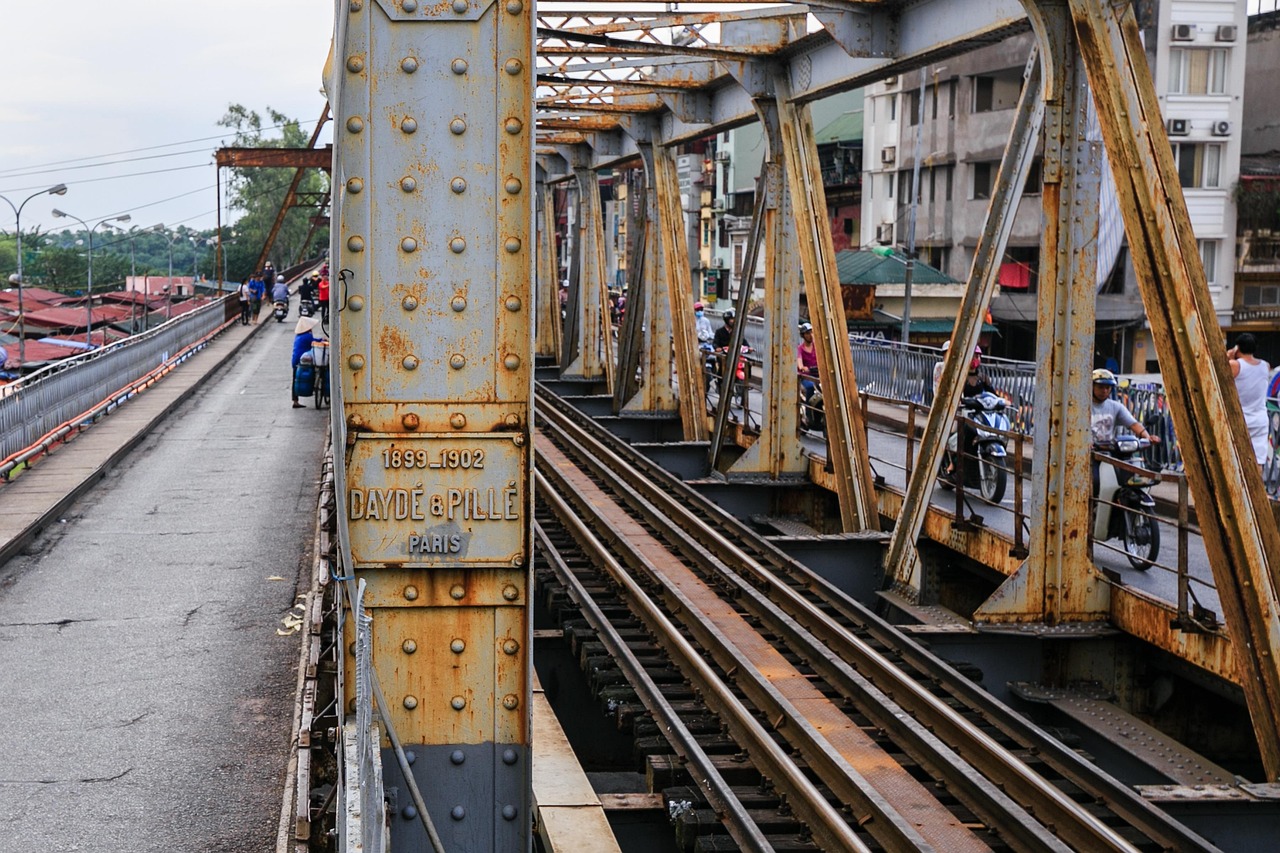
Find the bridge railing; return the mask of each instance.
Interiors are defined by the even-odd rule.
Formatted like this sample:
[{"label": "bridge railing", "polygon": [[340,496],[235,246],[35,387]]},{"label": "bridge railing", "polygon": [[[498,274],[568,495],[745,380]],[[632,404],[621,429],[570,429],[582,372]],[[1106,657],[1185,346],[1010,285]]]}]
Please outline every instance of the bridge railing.
[{"label": "bridge railing", "polygon": [[[861,393],[926,405],[933,403],[933,367],[940,362],[944,353],[940,348],[883,340],[854,334],[848,337]],[[1152,445],[1147,454],[1147,463],[1164,471],[1183,471],[1183,458],[1163,387],[1159,382],[1131,381],[1121,377],[1116,396],[1161,442]],[[1029,436],[1034,433],[1035,363],[984,355],[981,368],[992,384],[1017,409],[1011,419],[1013,429]],[[1268,493],[1274,498],[1280,498],[1280,408],[1280,398],[1270,398],[1268,402],[1270,446],[1271,451],[1263,465],[1263,477]],[[754,347],[763,339],[763,320],[750,316],[746,331],[747,342]]]},{"label": "bridge railing", "polygon": [[131,383],[140,379],[224,324],[228,318],[232,297],[228,295],[168,321],[149,331],[87,353],[52,364],[4,387],[0,407],[0,459],[6,459],[37,443],[46,435],[80,416]]}]

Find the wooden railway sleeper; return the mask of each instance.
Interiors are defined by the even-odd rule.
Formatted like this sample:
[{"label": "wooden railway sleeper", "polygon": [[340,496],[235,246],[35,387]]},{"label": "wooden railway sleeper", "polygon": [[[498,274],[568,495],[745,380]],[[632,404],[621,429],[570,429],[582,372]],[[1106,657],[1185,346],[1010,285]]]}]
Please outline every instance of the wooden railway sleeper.
[{"label": "wooden railway sleeper", "polygon": [[[747,743],[756,762],[780,790],[792,792],[799,814],[832,849],[870,852],[869,848],[807,777],[797,769],[769,734],[713,674],[707,664],[658,610],[643,592],[639,585],[578,517],[578,513],[550,485],[543,471],[535,469],[535,483],[547,502],[554,505],[562,522],[573,530],[580,546],[589,551],[620,586],[627,590],[639,612],[654,633],[667,639],[691,680],[712,708],[726,721],[739,743]],[[916,849],[930,849],[908,826],[904,836],[915,836]],[[886,802],[879,811],[882,820],[893,820],[893,814]]]}]

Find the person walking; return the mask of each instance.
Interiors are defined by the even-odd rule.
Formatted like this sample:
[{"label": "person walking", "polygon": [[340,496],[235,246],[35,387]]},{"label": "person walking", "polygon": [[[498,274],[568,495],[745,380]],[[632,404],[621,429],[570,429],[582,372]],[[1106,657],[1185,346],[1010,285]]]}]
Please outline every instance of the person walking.
[{"label": "person walking", "polygon": [[[311,355],[312,348],[316,341],[325,339],[320,318],[302,315],[295,326],[295,338],[293,344],[291,359],[291,391],[293,408],[304,408],[299,399],[300,394],[308,395],[314,391],[314,382],[318,380]],[[303,364],[304,357],[311,372],[311,382],[300,381],[299,366]]]},{"label": "person walking", "polygon": [[250,289],[249,307],[249,311],[252,317],[252,323],[256,325],[259,321],[259,315],[262,303],[265,293],[265,286],[262,279],[254,277],[250,279],[249,285]]},{"label": "person walking", "polygon": [[1267,362],[1256,357],[1256,339],[1250,332],[1239,335],[1234,346],[1227,353],[1232,374],[1234,378],[1242,411],[1256,460],[1260,468],[1264,466],[1271,452],[1269,436],[1269,421],[1266,405],[1269,382],[1270,366]]},{"label": "person walking", "polygon": [[320,314],[322,321],[327,324],[329,319],[330,281],[327,272],[319,277],[317,288],[317,295],[319,300]]},{"label": "person walking", "polygon": [[249,280],[243,280],[238,290],[238,297],[241,314],[239,322],[243,325],[248,325],[249,321],[251,294],[252,292]]}]

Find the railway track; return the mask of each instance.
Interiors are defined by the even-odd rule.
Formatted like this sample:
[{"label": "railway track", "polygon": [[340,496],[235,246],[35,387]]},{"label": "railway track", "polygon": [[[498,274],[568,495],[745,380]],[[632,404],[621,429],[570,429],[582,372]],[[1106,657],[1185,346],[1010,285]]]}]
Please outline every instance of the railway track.
[{"label": "railway track", "polygon": [[718,826],[699,842],[699,849],[783,850],[1202,850],[1212,846],[994,699],[977,685],[619,440],[545,391],[537,399],[536,522],[540,595],[582,615],[610,662],[618,668],[676,757],[678,783],[666,791],[671,814],[691,813],[702,833],[711,817]]}]

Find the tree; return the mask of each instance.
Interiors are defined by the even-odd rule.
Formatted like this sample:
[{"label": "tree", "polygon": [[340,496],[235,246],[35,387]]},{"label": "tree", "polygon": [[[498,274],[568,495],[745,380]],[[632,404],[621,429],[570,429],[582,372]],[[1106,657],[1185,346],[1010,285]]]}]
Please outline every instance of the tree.
[{"label": "tree", "polygon": [[[233,242],[224,242],[229,279],[237,281],[250,275],[286,195],[295,170],[291,168],[230,168],[229,195],[231,208],[244,212],[234,225],[235,235]],[[264,133],[262,119],[258,113],[233,103],[218,124],[236,131],[234,139],[226,144],[243,147],[305,148],[309,140],[297,121],[268,107],[267,112],[271,125],[279,127],[279,136],[269,137]],[[278,270],[287,267],[302,255],[316,208],[309,206],[294,206],[288,213],[274,243],[271,259]],[[298,193],[315,197],[328,191],[328,176],[320,170],[308,170],[298,187]],[[316,256],[328,240],[328,228],[319,229],[306,251],[307,256]],[[232,240],[229,234],[224,234],[224,240]]]}]

